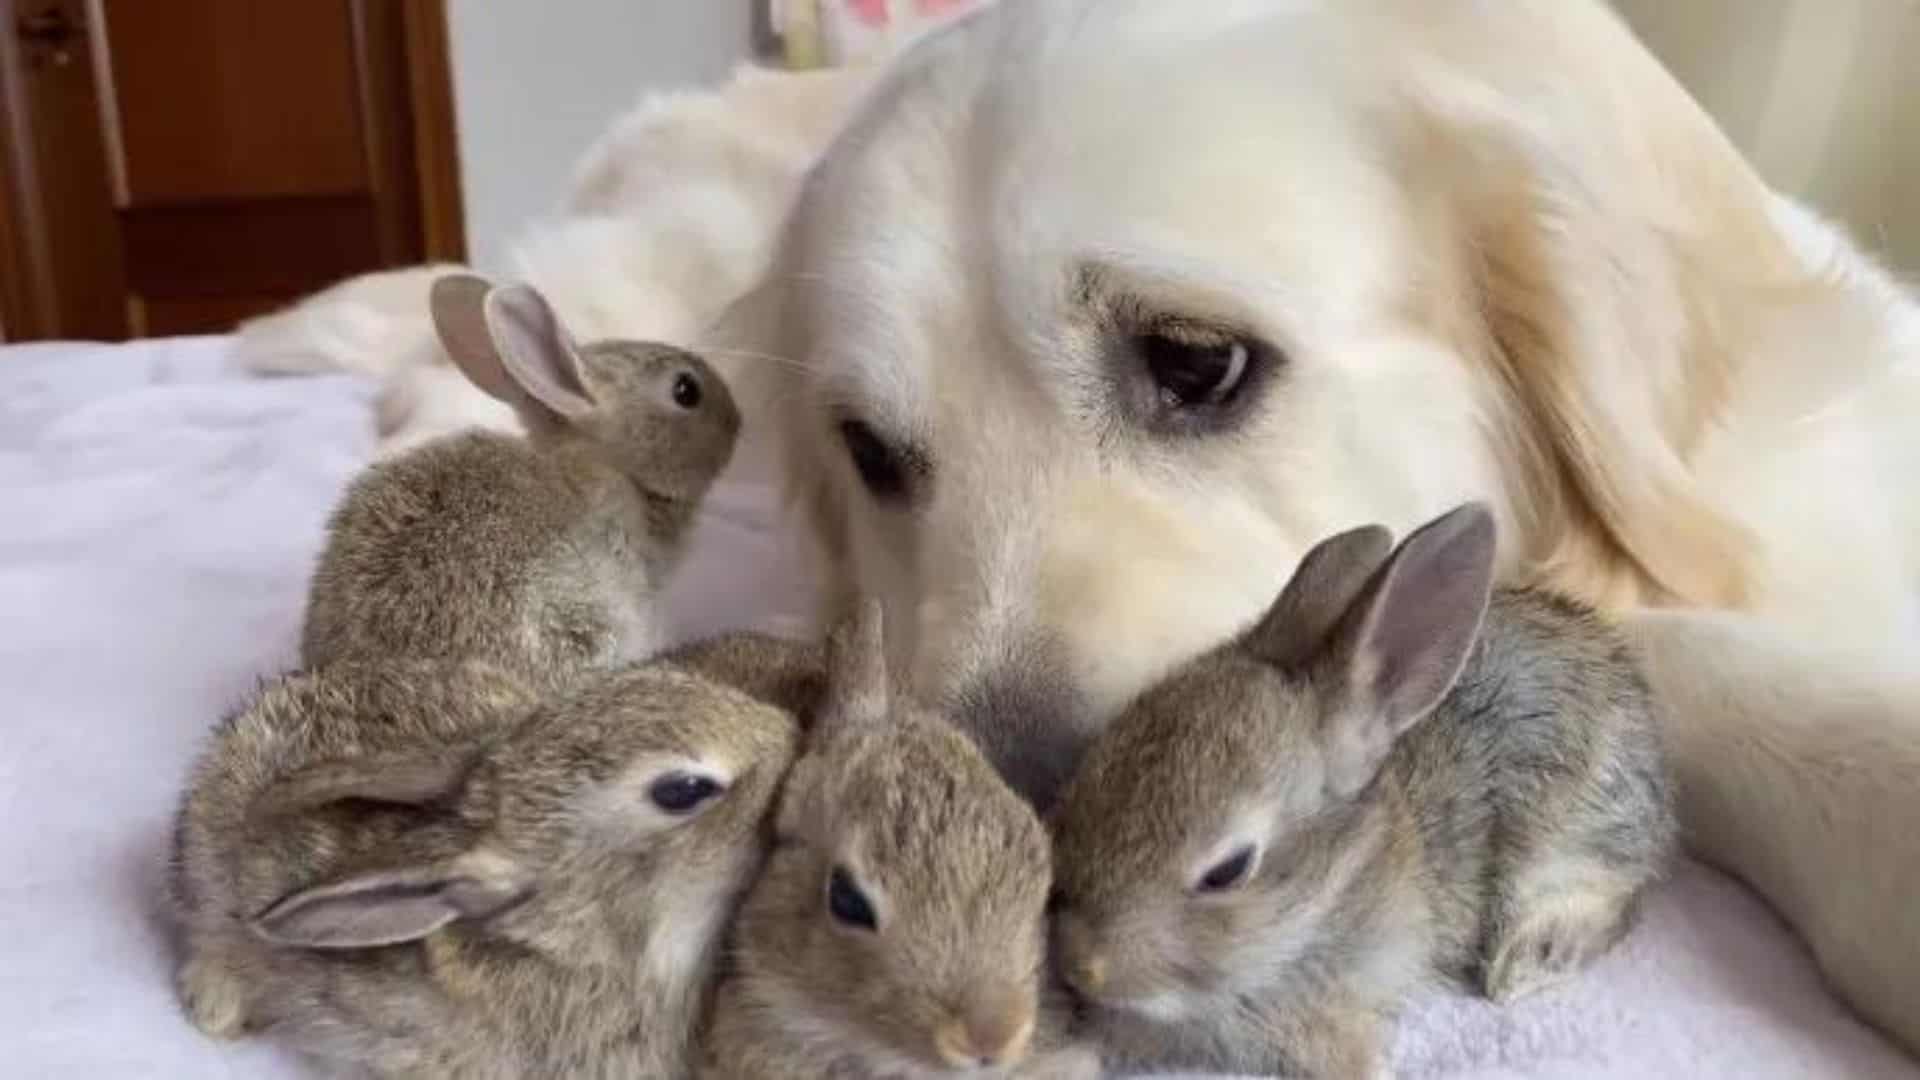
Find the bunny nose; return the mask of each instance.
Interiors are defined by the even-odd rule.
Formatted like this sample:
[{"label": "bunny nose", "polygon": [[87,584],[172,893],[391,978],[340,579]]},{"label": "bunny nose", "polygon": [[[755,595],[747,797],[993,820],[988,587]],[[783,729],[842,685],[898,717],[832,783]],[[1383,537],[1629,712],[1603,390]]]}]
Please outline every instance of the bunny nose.
[{"label": "bunny nose", "polygon": [[1013,991],[980,996],[971,1001],[961,1015],[953,1018],[939,1028],[935,1036],[935,1044],[941,1058],[949,1067],[966,1068],[1001,1066],[1016,1063],[1025,1057],[1034,1031],[1037,1012],[1029,994]]}]

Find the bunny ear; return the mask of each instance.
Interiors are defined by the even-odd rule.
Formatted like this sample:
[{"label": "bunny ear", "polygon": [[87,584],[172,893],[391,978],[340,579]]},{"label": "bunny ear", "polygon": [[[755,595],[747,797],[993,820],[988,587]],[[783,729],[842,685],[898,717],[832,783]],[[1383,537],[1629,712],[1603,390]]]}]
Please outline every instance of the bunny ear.
[{"label": "bunny ear", "polygon": [[450,798],[460,790],[472,765],[473,755],[442,748],[438,752],[374,755],[311,765],[285,778],[264,795],[256,810],[269,814],[292,813],[338,801],[352,800],[403,805],[423,805]]},{"label": "bunny ear", "polygon": [[1332,690],[1321,736],[1332,786],[1341,794],[1353,795],[1372,780],[1397,738],[1429,714],[1452,688],[1476,642],[1491,593],[1496,536],[1492,515],[1484,503],[1468,503],[1413,532],[1367,581],[1314,665],[1316,681]]},{"label": "bunny ear", "polygon": [[822,726],[868,723],[884,720],[890,706],[890,694],[884,649],[884,619],[879,602],[865,598],[857,603],[853,612],[830,635],[827,650],[827,690],[818,723]]},{"label": "bunny ear", "polygon": [[574,421],[592,411],[596,404],[583,379],[577,345],[544,297],[530,286],[517,285],[492,291],[484,302],[486,321],[507,374],[523,392],[561,418]]},{"label": "bunny ear", "polygon": [[367,948],[416,941],[457,920],[487,918],[525,900],[532,893],[530,878],[510,861],[495,855],[474,852],[443,863],[362,874],[290,894],[248,921],[253,932],[267,941],[286,946],[325,949]]},{"label": "bunny ear", "polygon": [[514,407],[531,426],[551,426],[586,415],[595,405],[580,373],[578,351],[569,334],[539,292],[524,284],[499,289],[478,276],[461,274],[439,278],[431,290],[430,307],[443,346],[470,381],[491,396]]},{"label": "bunny ear", "polygon": [[430,292],[430,310],[441,343],[458,367],[477,387],[498,400],[518,407],[524,397],[506,373],[500,354],[486,321],[485,303],[494,286],[484,279],[470,274],[456,274],[437,278]]},{"label": "bunny ear", "polygon": [[1390,531],[1381,525],[1367,525],[1323,539],[1306,554],[1274,603],[1243,639],[1243,645],[1255,655],[1276,666],[1291,669],[1301,666],[1324,648],[1331,633],[1390,554],[1393,546]]},{"label": "bunny ear", "polygon": [[819,804],[822,769],[819,759],[811,755],[805,755],[796,760],[790,768],[783,784],[774,813],[774,830],[776,838],[781,841],[803,837],[811,815]]}]

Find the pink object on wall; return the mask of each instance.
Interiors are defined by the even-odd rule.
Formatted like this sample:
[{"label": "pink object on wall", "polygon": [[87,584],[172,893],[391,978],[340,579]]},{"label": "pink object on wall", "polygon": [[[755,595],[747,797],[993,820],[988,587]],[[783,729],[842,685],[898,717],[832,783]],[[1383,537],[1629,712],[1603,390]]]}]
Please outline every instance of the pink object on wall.
[{"label": "pink object on wall", "polygon": [[803,66],[838,65],[856,61],[907,36],[918,33],[938,21],[992,0],[771,0],[774,26],[786,39],[788,61]]},{"label": "pink object on wall", "polygon": [[877,28],[886,26],[890,21],[891,16],[889,0],[846,0],[847,9],[866,26]]},{"label": "pink object on wall", "polygon": [[[843,0],[846,6],[861,22],[870,27],[885,27],[891,23],[894,9],[904,6],[907,0]],[[958,11],[970,5],[975,0],[912,0],[912,14],[924,17],[935,17]]]}]

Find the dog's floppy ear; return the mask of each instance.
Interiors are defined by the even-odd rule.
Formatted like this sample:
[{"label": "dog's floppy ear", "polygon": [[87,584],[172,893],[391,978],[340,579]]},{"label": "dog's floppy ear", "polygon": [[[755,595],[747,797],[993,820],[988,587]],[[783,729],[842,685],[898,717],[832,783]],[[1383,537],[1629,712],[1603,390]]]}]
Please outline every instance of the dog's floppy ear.
[{"label": "dog's floppy ear", "polygon": [[1462,272],[1444,290],[1461,349],[1480,357],[1507,406],[1494,417],[1503,456],[1514,462],[1514,503],[1525,547],[1516,553],[1550,582],[1605,601],[1667,597],[1704,606],[1736,606],[1749,590],[1752,545],[1744,530],[1710,503],[1687,467],[1684,450],[1710,422],[1724,374],[1701,310],[1706,282],[1642,208],[1627,201],[1645,197],[1646,178],[1594,175],[1623,164],[1587,165],[1568,161],[1562,148],[1481,100],[1442,115],[1429,101],[1414,140],[1424,190],[1417,197],[1441,200],[1424,217],[1440,226]]}]

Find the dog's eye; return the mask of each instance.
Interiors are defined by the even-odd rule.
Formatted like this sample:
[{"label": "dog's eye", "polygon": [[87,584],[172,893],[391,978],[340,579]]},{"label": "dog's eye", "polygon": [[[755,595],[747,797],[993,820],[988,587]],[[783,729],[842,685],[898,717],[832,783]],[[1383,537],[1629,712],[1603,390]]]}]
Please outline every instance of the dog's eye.
[{"label": "dog's eye", "polygon": [[830,875],[827,893],[827,905],[830,913],[835,920],[843,925],[860,929],[877,930],[877,920],[870,901],[854,882],[850,874],[842,868],[836,866]]},{"label": "dog's eye", "polygon": [[890,447],[865,423],[856,419],[841,422],[839,430],[851,460],[864,485],[876,499],[887,501],[899,500],[907,494],[907,472],[900,456]]},{"label": "dog's eye", "polygon": [[684,773],[673,773],[655,780],[648,790],[649,798],[661,810],[669,814],[679,815],[688,813],[719,794],[724,789],[720,783],[708,777]]},{"label": "dog's eye", "polygon": [[1198,884],[1198,892],[1215,893],[1227,891],[1244,883],[1252,869],[1255,853],[1254,847],[1250,845],[1240,849],[1208,870],[1201,878]]},{"label": "dog's eye", "polygon": [[1259,399],[1261,390],[1284,368],[1285,356],[1279,349],[1255,337],[1227,328],[1168,317],[1144,321],[1119,340],[1118,355],[1123,366],[1121,404],[1142,427],[1156,435],[1179,437],[1203,436],[1226,431],[1242,422]]},{"label": "dog's eye", "polygon": [[1139,336],[1135,344],[1167,408],[1176,408],[1225,404],[1245,383],[1254,355],[1253,344],[1236,338],[1210,336],[1174,331],[1156,331]]}]

